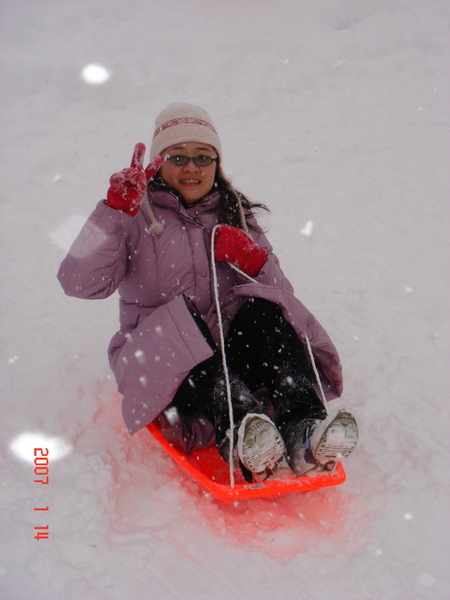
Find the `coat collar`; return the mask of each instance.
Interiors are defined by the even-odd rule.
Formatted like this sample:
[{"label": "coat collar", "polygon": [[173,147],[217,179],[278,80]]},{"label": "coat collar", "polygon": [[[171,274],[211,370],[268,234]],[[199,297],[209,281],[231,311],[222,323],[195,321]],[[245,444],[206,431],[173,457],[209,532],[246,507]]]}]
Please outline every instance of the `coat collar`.
[{"label": "coat collar", "polygon": [[185,208],[176,194],[169,190],[162,190],[149,187],[148,192],[149,201],[155,205],[174,210],[178,212],[186,213],[190,215],[194,208],[196,213],[207,212],[216,209],[220,203],[221,197],[219,190],[213,190],[210,192],[200,200]]}]

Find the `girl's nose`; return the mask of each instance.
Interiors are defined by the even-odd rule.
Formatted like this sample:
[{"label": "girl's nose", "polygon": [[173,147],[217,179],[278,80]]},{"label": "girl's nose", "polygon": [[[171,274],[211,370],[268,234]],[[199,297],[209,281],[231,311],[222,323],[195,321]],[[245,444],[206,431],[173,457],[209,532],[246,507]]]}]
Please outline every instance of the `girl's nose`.
[{"label": "girl's nose", "polygon": [[182,168],[186,171],[190,172],[194,172],[198,170],[200,168],[193,162],[195,161],[191,160]]}]

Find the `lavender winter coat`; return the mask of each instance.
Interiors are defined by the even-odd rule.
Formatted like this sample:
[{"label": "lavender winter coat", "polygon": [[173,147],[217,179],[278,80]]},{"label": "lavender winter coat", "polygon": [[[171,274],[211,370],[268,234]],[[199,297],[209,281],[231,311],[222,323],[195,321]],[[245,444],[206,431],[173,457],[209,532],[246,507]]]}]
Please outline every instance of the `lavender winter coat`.
[{"label": "lavender winter coat", "polygon": [[[150,190],[149,196],[156,218],[165,225],[160,235],[148,234],[149,217],[143,208],[134,218],[99,202],[62,263],[58,273],[59,280],[67,295],[88,299],[107,298],[117,289],[120,297],[120,329],[111,340],[108,351],[110,363],[123,398],[122,409],[124,420],[131,434],[146,426],[170,403],[180,384],[194,366],[210,357],[212,350],[196,325],[186,304],[184,296],[191,298],[209,326],[216,340],[218,336],[211,272],[211,233],[218,220],[219,193],[215,191],[188,209],[184,208],[176,197],[167,191]],[[309,337],[327,399],[335,398],[342,393],[341,369],[337,352],[328,335],[310,312],[293,295],[293,288],[283,273],[268,241],[262,233],[252,232],[253,239],[269,252],[268,259],[254,282],[250,283],[224,262],[216,263],[218,288],[225,332],[242,304],[248,297],[261,297],[275,302],[282,307],[284,315],[302,339]]]}]

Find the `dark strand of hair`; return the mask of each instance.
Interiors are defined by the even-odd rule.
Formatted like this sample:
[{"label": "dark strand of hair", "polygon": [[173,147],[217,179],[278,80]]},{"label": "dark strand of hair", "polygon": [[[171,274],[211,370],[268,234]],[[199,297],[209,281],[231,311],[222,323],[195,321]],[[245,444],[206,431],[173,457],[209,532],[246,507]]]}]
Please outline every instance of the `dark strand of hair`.
[{"label": "dark strand of hair", "polygon": [[254,210],[264,210],[270,212],[267,206],[261,203],[253,203],[243,194],[234,188],[232,184],[223,173],[219,163],[218,165],[215,182],[217,188],[221,193],[222,199],[219,208],[219,222],[241,228],[240,214],[238,206],[240,202],[246,216],[248,228],[255,231],[262,231],[259,227],[254,225],[254,223],[248,222],[248,217],[254,216]]}]

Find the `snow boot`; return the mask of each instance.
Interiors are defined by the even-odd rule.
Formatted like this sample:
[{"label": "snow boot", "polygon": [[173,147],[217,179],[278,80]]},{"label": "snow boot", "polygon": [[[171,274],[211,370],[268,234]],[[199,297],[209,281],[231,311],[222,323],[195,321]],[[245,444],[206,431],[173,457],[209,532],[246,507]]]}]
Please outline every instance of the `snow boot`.
[{"label": "snow boot", "polygon": [[344,409],[338,409],[323,420],[306,422],[297,443],[289,457],[289,464],[298,477],[304,474],[313,475],[326,471],[333,472],[338,461],[349,456],[356,447],[358,440],[358,428],[355,419],[351,413]]},{"label": "snow boot", "polygon": [[258,478],[261,477],[263,481],[270,476],[270,471],[273,475],[278,469],[278,464],[280,460],[280,475],[282,468],[282,460],[285,454],[285,445],[281,435],[271,419],[264,414],[252,413],[248,413],[244,418],[241,423],[238,430],[237,451],[239,459],[244,467]]},{"label": "snow boot", "polygon": [[178,450],[182,452],[189,453],[195,450],[209,447],[215,444],[215,432],[214,427],[210,421],[200,412],[189,415],[181,415],[176,407],[169,407],[160,414],[154,421],[161,431],[164,437]]}]

